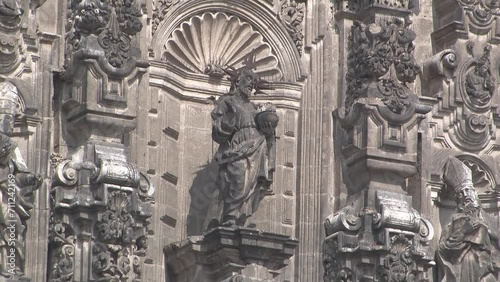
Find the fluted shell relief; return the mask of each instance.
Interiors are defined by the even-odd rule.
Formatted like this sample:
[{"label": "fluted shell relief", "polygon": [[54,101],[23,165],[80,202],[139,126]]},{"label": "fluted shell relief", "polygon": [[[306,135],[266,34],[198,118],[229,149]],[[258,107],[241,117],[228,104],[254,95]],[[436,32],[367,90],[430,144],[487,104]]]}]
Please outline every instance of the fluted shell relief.
[{"label": "fluted shell relief", "polygon": [[276,81],[282,79],[282,74],[279,63],[270,46],[259,32],[255,31],[250,24],[243,22],[235,16],[230,16],[221,12],[215,13],[207,12],[201,15],[193,17],[176,28],[165,44],[164,60],[189,72],[206,74],[212,76],[221,76],[225,73],[221,70],[227,66],[239,68],[247,56],[252,53],[256,56],[255,71],[261,77],[270,81]]}]

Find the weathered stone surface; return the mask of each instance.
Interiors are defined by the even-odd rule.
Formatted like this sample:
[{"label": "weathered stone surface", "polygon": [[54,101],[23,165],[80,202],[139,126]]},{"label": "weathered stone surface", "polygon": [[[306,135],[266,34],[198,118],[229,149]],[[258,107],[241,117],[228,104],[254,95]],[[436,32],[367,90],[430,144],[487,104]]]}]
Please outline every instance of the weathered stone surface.
[{"label": "weathered stone surface", "polygon": [[185,241],[171,244],[164,249],[167,266],[172,278],[179,282],[196,281],[213,282],[232,281],[276,281],[272,279],[282,268],[288,264],[288,260],[294,253],[298,241],[286,235],[272,233],[250,228],[236,227],[217,227],[200,236],[192,237]]},{"label": "weathered stone surface", "polygon": [[253,71],[255,60],[254,53],[247,57],[244,67],[240,69],[229,69],[225,70],[229,75],[231,82],[231,88],[228,94],[221,96],[215,103],[215,107],[211,114],[213,123],[212,130],[212,139],[220,145],[214,159],[219,165],[219,171],[216,182],[219,193],[219,203],[222,207],[222,213],[218,221],[220,225],[227,226],[237,225],[241,226],[248,225],[247,221],[256,211],[262,199],[269,190],[274,178],[276,158],[276,135],[275,130],[278,125],[279,117],[276,113],[276,108],[271,104],[256,105],[248,100],[253,92],[258,93],[264,89],[266,82],[258,77]]},{"label": "weathered stone surface", "polygon": [[457,209],[453,215],[451,223],[443,229],[437,252],[440,265],[444,274],[442,281],[498,281],[500,273],[500,246],[498,242],[499,231],[498,224],[487,214],[483,210],[478,202],[476,190],[473,185],[472,171],[463,163],[455,157],[450,157],[446,164],[444,172],[444,181],[454,190],[457,203]]},{"label": "weathered stone surface", "polygon": [[[0,89],[17,92],[18,98],[0,101],[0,109],[17,107],[15,116],[0,112],[0,123],[33,174],[43,177],[42,185],[29,194],[30,217],[23,221],[25,242],[24,281],[76,281],[113,280],[170,281],[163,247],[193,236],[202,236],[213,218],[220,218],[219,193],[216,182],[220,167],[214,159],[219,146],[211,137],[213,105],[232,87],[223,70],[227,67],[240,68],[248,54],[256,54],[256,74],[269,81],[273,89],[250,98],[253,104],[273,104],[279,121],[275,130],[275,169],[271,185],[249,221],[267,232],[297,237],[300,242],[286,265],[270,272],[262,265],[245,262],[223,281],[262,281],[315,282],[324,279],[332,279],[349,280],[430,281],[453,280],[443,264],[431,265],[448,240],[447,229],[462,225],[454,190],[444,177],[445,164],[452,155],[470,169],[481,217],[499,221],[500,160],[497,129],[499,122],[498,68],[499,62],[498,1],[478,0],[309,0],[208,0],[204,1],[188,0],[0,0]],[[155,190],[154,199],[143,197],[136,173]],[[74,178],[65,163],[75,170],[74,179],[65,184],[57,179]],[[115,178],[106,174],[111,166],[117,168]],[[127,177],[125,171],[136,171]]]}]

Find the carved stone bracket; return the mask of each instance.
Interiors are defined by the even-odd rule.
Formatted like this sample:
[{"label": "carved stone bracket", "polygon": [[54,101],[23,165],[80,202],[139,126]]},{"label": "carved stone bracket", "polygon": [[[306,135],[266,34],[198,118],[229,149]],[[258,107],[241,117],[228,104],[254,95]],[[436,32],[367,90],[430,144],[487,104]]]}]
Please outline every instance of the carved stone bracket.
[{"label": "carved stone bracket", "polygon": [[[154,188],[144,174],[140,173],[133,165],[125,161],[120,150],[112,150],[96,145],[95,152],[97,157],[95,162],[89,161],[82,162],[67,160],[63,161],[56,167],[51,202],[52,210],[50,248],[50,272],[49,281],[139,281],[141,276],[141,268],[147,249],[146,239],[147,229],[151,215],[150,209]],[[91,269],[89,277],[87,271],[81,272],[79,268],[75,268],[75,257],[86,256],[91,258],[83,269]]]},{"label": "carved stone bracket", "polygon": [[[174,271],[171,275],[179,282],[207,282],[240,281],[244,282],[263,281],[272,281],[278,270],[286,266],[288,262],[298,244],[297,240],[285,235],[271,233],[249,228],[234,228],[218,227],[199,237],[193,237],[184,242],[175,243],[165,247],[164,251],[167,265]],[[260,277],[256,277],[256,273],[261,273]]]}]

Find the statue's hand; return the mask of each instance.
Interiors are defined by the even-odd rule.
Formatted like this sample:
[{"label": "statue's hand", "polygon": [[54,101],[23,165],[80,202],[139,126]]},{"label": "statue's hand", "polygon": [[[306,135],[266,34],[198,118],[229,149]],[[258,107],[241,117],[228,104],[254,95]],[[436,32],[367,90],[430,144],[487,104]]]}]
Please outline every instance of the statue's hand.
[{"label": "statue's hand", "polygon": [[462,228],[464,234],[470,233],[476,229],[480,226],[480,223],[477,221],[467,220],[464,224]]},{"label": "statue's hand", "polygon": [[266,123],[260,124],[260,129],[265,136],[270,137],[270,136],[274,135],[275,129],[272,123],[270,122],[264,122]]}]

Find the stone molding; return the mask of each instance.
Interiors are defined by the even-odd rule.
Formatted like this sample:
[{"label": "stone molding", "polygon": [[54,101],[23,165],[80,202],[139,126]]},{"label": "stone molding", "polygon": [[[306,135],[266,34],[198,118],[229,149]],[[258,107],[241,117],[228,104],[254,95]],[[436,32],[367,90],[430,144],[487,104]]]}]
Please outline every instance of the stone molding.
[{"label": "stone molding", "polygon": [[[258,280],[260,277],[254,277],[255,280],[240,277],[247,267],[254,265],[262,266],[269,272],[267,276],[271,275],[288,264],[288,260],[294,253],[299,241],[286,235],[277,234],[250,228],[219,227],[206,232],[203,236],[191,237],[185,241],[169,245],[164,248],[166,263],[180,281],[201,281],[205,282],[212,281],[269,281],[267,280]],[[188,280],[190,279],[202,279],[200,280]]]}]

